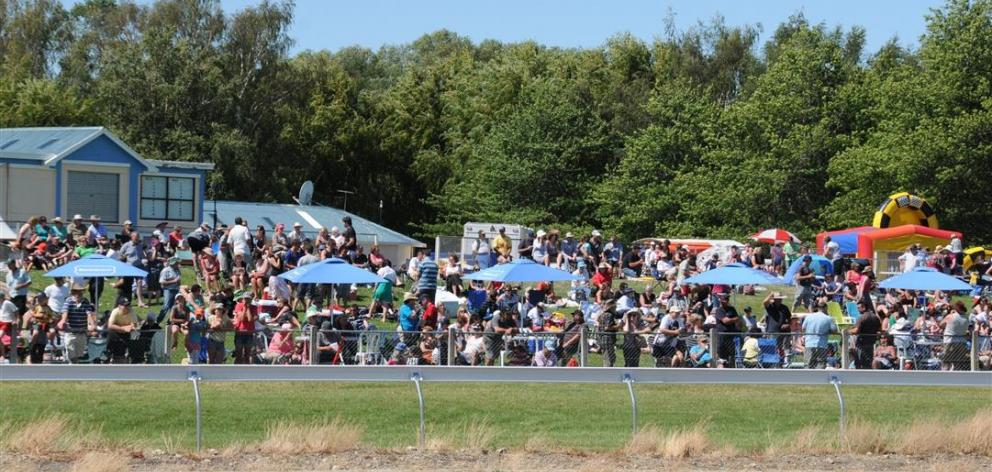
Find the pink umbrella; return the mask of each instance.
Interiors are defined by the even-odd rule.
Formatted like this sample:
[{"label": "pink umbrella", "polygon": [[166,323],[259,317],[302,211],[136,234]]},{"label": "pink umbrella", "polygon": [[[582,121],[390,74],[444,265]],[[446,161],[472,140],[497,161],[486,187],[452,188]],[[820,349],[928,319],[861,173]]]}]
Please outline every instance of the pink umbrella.
[{"label": "pink umbrella", "polygon": [[795,235],[783,229],[774,228],[772,229],[767,229],[754,234],[750,238],[757,241],[773,244],[779,241],[791,241],[797,243],[802,242]]}]

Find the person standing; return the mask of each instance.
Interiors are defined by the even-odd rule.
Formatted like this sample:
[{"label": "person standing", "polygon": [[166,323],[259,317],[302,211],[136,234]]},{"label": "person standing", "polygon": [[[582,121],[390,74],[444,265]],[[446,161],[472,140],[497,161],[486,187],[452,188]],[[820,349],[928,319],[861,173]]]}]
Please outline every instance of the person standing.
[{"label": "person standing", "polygon": [[11,302],[18,308],[18,326],[20,321],[20,317],[25,313],[27,304],[27,295],[32,282],[27,268],[24,263],[20,264],[14,259],[10,259],[7,263],[8,272],[6,278],[6,283]]},{"label": "person standing", "polygon": [[77,363],[82,356],[86,349],[88,338],[88,333],[95,331],[96,327],[95,308],[92,303],[84,297],[85,286],[78,284],[72,284],[70,291],[70,295],[64,305],[59,324],[59,329],[63,332],[64,342],[69,363]]},{"label": "person standing", "polygon": [[739,330],[737,326],[740,319],[736,308],[729,304],[729,293],[720,293],[718,296],[719,302],[715,304],[711,313],[716,321],[714,328],[717,333],[717,345],[714,346],[718,361],[724,363],[724,366],[729,365],[734,358],[735,354],[735,347],[734,340],[738,335]]},{"label": "person standing", "polygon": [[341,255],[346,256],[350,263],[356,255],[358,246],[358,245],[356,232],[352,224],[352,220],[350,216],[346,216],[341,219],[344,226],[343,236],[344,240],[341,249]]},{"label": "person standing", "polygon": [[[128,230],[128,241],[123,244],[119,252],[121,260],[141,270],[145,270],[145,257],[146,249],[139,233],[133,230]],[[125,278],[123,283],[129,285],[134,284],[135,297],[139,307],[147,307],[143,300],[144,279],[139,277]]]},{"label": "person standing", "polygon": [[793,311],[801,305],[806,309],[811,309],[813,301],[813,283],[815,274],[810,267],[812,261],[812,257],[807,255],[803,257],[801,264],[795,275],[795,281],[798,289],[793,307]]},{"label": "person standing", "polygon": [[175,298],[179,291],[181,279],[180,264],[180,258],[173,256],[168,259],[167,264],[162,270],[159,277],[159,281],[163,294],[163,306],[159,314],[158,319],[160,323],[166,316],[170,314]]},{"label": "person standing", "polygon": [[426,257],[419,263],[419,276],[417,284],[417,293],[422,296],[429,296],[430,300],[434,300],[436,294],[439,268],[432,258]]},{"label": "person standing", "polygon": [[132,343],[132,339],[136,339],[137,330],[140,325],[136,317],[132,312],[130,300],[126,298],[120,298],[117,302],[117,306],[111,313],[107,323],[107,327],[109,331],[107,348],[111,356],[111,363],[118,364],[127,364],[129,356],[133,358],[137,357],[131,348]]},{"label": "person standing", "polygon": [[87,242],[90,246],[96,245],[97,241],[102,238],[107,238],[107,229],[102,225],[100,216],[95,214],[90,216],[90,225],[86,232]]},{"label": "person standing", "polygon": [[943,329],[943,335],[944,351],[942,355],[942,370],[968,370],[969,356],[967,341],[969,322],[964,304],[959,301],[954,303],[953,308],[939,321],[939,327]]},{"label": "person standing", "polygon": [[882,327],[881,319],[877,313],[873,310],[869,310],[862,314],[853,328],[849,330],[850,334],[855,336],[855,369],[871,369],[875,344]]},{"label": "person standing", "polygon": [[491,254],[492,250],[488,239],[485,234],[485,230],[479,230],[478,235],[472,246],[472,253],[478,270],[484,270],[490,266]]},{"label": "person standing", "polygon": [[251,236],[250,231],[240,216],[234,219],[235,224],[227,232],[225,238],[227,242],[231,247],[232,253],[235,257],[240,256],[244,259],[246,267],[253,267],[251,240]]},{"label": "person standing", "polygon": [[623,354],[625,363],[625,367],[639,367],[641,352],[641,344],[644,340],[643,335],[650,333],[650,328],[643,319],[641,310],[637,309],[631,309],[625,313],[622,320],[623,342]]},{"label": "person standing", "polygon": [[69,288],[65,283],[65,279],[62,277],[55,277],[52,284],[43,289],[48,301],[47,304],[54,314],[61,314],[63,311],[64,305],[69,295]]},{"label": "person standing", "polygon": [[816,304],[816,311],[807,315],[803,318],[802,325],[804,337],[805,355],[806,368],[826,368],[828,335],[839,333],[838,327],[830,316],[825,313],[826,305],[822,300]]},{"label": "person standing", "polygon": [[843,267],[841,250],[839,244],[829,236],[824,238],[824,256],[831,261],[833,268],[833,274],[837,275],[841,274]]},{"label": "person standing", "polygon": [[775,335],[779,351],[783,350],[785,343],[788,338],[785,334],[791,332],[791,322],[792,314],[788,307],[782,303],[784,296],[779,292],[772,292],[762,301],[765,308],[765,333]]}]

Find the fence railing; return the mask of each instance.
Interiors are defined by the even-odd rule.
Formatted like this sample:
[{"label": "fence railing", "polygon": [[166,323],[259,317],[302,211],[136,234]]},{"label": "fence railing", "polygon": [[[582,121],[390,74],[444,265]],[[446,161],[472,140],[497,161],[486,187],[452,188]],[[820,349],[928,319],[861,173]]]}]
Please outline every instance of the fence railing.
[{"label": "fence railing", "polygon": [[329,381],[385,382],[413,382],[418,397],[419,413],[418,443],[422,449],[425,445],[426,417],[422,382],[503,382],[624,384],[630,396],[633,434],[637,431],[637,401],[634,384],[756,384],[829,385],[836,391],[839,403],[839,429],[842,440],[845,433],[846,407],[841,385],[928,386],[948,386],[992,388],[992,376],[978,372],[891,371],[884,372],[866,371],[768,369],[757,371],[738,369],[705,369],[595,368],[577,369],[508,367],[499,369],[486,369],[452,366],[394,366],[390,367],[350,366],[328,369],[293,366],[193,365],[186,366],[166,365],[136,366],[132,365],[84,366],[52,365],[0,365],[0,382],[47,381],[88,381],[191,382],[194,390],[196,447],[202,449],[202,401],[200,393],[202,382]]},{"label": "fence railing", "polygon": [[69,334],[32,329],[19,332],[19,350],[10,353],[11,362],[94,364],[226,364],[275,364],[384,366],[389,365],[589,367],[656,367],[774,369],[830,368],[836,369],[913,370],[992,370],[992,337],[975,331],[962,336],[946,336],[941,333],[905,333],[868,335],[791,333],[681,332],[673,337],[643,329],[637,332],[603,331],[581,327],[566,331],[515,330],[511,335],[452,326],[447,329],[412,331],[374,329],[324,330],[306,322],[300,327],[286,332],[279,326],[258,324],[252,332],[203,329],[191,331],[188,326],[173,325],[121,334],[102,328],[87,333]]}]

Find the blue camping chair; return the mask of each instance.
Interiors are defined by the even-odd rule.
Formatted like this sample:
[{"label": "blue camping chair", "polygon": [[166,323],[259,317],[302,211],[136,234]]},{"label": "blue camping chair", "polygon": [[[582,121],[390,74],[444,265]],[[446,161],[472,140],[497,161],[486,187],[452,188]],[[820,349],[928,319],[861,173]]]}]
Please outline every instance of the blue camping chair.
[{"label": "blue camping chair", "polygon": [[741,337],[734,337],[735,355],[735,368],[744,368],[743,359],[743,355],[741,347]]},{"label": "blue camping chair", "polygon": [[758,340],[759,353],[758,362],[758,367],[765,368],[775,368],[781,366],[782,360],[778,350],[776,339],[772,338],[763,338]]},{"label": "blue camping chair", "polygon": [[845,306],[846,310],[847,310],[847,314],[851,319],[853,323],[857,322],[861,315],[857,307],[857,303],[850,301],[848,301]]}]

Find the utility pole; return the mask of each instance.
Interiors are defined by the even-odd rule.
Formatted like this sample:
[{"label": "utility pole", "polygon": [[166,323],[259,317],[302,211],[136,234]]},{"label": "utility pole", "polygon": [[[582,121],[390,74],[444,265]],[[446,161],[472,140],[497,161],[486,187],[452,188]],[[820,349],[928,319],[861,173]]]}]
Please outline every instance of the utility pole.
[{"label": "utility pole", "polygon": [[379,204],[379,218],[378,220],[380,224],[382,223],[383,203],[383,201],[384,200],[380,199]]}]

